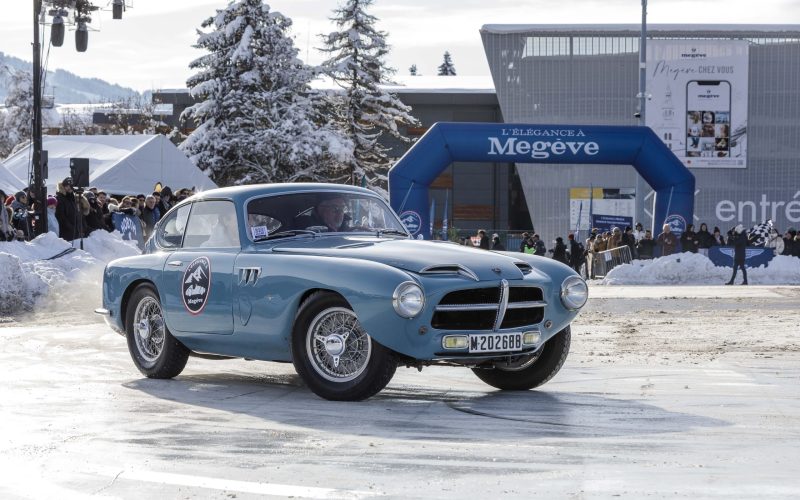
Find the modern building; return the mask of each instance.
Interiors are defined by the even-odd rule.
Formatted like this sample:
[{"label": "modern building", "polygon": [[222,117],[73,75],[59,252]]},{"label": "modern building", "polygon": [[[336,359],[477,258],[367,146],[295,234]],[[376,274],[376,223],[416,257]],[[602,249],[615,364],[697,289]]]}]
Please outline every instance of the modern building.
[{"label": "modern building", "polygon": [[[649,25],[648,29],[644,120],[696,176],[695,219],[686,223],[717,225],[725,232],[739,222],[749,227],[769,218],[780,231],[800,224],[800,26],[749,25]],[[503,119],[509,123],[600,125],[638,125],[640,25],[484,25],[481,32]],[[652,191],[629,165],[557,165],[540,163],[515,165],[532,221],[547,241],[580,227],[585,230],[590,224],[587,210],[610,212],[659,228],[664,221],[652,221]]]}]

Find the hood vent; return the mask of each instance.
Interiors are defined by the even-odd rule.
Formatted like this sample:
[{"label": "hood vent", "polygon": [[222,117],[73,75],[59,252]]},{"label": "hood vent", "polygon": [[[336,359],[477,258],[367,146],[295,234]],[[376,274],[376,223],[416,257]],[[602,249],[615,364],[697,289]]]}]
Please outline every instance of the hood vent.
[{"label": "hood vent", "polygon": [[468,268],[459,264],[447,264],[443,265],[435,265],[424,268],[418,273],[425,275],[459,275],[471,279],[475,281],[479,281],[478,276]]},{"label": "hood vent", "polygon": [[531,273],[532,273],[533,269],[531,265],[527,263],[523,262],[515,262],[515,264],[522,273],[523,275],[527,275]]}]

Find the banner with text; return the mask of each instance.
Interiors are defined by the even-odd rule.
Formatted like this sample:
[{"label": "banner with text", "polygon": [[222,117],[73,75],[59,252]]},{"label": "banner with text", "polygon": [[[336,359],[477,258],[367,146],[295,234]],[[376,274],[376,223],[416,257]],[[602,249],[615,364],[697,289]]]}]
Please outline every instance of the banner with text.
[{"label": "banner with text", "polygon": [[688,168],[745,168],[747,147],[748,71],[748,41],[685,40],[650,40],[647,45],[647,91],[651,98],[647,101],[646,123]]}]

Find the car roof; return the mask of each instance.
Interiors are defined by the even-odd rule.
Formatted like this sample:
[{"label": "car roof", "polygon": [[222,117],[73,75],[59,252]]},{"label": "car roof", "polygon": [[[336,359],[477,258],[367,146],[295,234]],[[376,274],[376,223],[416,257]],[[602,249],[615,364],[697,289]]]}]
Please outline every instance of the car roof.
[{"label": "car roof", "polygon": [[279,194],[287,194],[299,192],[321,192],[342,191],[357,194],[379,196],[375,192],[364,188],[341,184],[321,183],[275,183],[271,184],[258,184],[228,187],[213,189],[197,193],[180,204],[205,199],[227,199],[239,204],[249,199],[257,196]]}]

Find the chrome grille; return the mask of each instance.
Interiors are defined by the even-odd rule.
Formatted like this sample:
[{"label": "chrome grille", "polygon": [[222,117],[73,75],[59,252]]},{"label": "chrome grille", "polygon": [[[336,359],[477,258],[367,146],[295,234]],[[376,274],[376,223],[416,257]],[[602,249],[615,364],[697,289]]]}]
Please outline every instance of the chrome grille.
[{"label": "chrome grille", "polygon": [[431,324],[433,328],[445,330],[494,330],[520,327],[538,324],[543,320],[546,303],[543,299],[543,291],[537,287],[509,286],[507,280],[502,280],[500,286],[461,290],[448,293],[436,306]]}]

